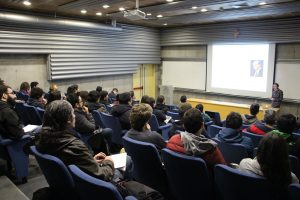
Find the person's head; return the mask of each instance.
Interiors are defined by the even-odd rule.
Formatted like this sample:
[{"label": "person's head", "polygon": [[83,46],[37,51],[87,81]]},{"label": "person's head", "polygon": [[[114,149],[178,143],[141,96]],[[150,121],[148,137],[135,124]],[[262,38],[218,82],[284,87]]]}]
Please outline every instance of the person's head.
[{"label": "person's head", "polygon": [[290,114],[285,114],[283,115],[282,115],[278,118],[277,123],[277,129],[281,132],[283,132],[287,134],[292,134],[292,132],[293,132],[296,125],[296,117],[294,115]]},{"label": "person's head", "polygon": [[143,95],[141,99],[141,103],[146,103],[147,105],[149,97],[148,95]]},{"label": "person's head", "polygon": [[101,86],[97,86],[96,89],[96,91],[100,93],[102,91],[102,87]]},{"label": "person's head", "polygon": [[278,90],[279,88],[279,84],[278,83],[274,83],[272,89],[274,90]]},{"label": "person's head", "polygon": [[142,104],[137,104],[133,106],[130,115],[130,120],[131,126],[134,130],[138,131],[142,131],[146,124],[147,124],[151,117],[152,111],[153,111],[150,105],[141,103]]},{"label": "person's head", "polygon": [[180,97],[180,102],[182,103],[186,103],[187,99],[188,98],[184,95]]},{"label": "person's head", "polygon": [[10,99],[12,100],[16,99],[16,96],[13,91],[9,86],[5,85],[0,85],[0,99],[5,102],[6,102]]},{"label": "person's head", "polygon": [[252,105],[251,103],[250,110],[251,115],[256,116],[258,114],[260,106],[258,103],[253,103]]},{"label": "person's head", "polygon": [[83,107],[83,103],[82,99],[79,94],[80,93],[72,93],[67,96],[67,101],[71,104],[73,108],[79,108]]},{"label": "person's head", "polygon": [[148,99],[148,103],[152,108],[153,110],[155,103],[155,99],[153,97],[149,97]]},{"label": "person's head", "polygon": [[38,99],[42,98],[44,93],[42,89],[38,87],[34,87],[34,89],[33,87],[30,93],[30,98],[38,100]]},{"label": "person's head", "polygon": [[33,88],[38,86],[39,83],[35,81],[33,82],[32,83],[31,81],[30,86],[32,90]]},{"label": "person's head", "polygon": [[192,109],[187,110],[184,115],[182,120],[184,125],[185,130],[190,133],[195,134],[200,133],[199,131],[203,126],[203,118],[200,111],[199,110],[195,108],[190,108]]},{"label": "person's head", "polygon": [[0,78],[0,85],[5,85],[5,81]]},{"label": "person's head", "polygon": [[99,93],[100,95],[100,100],[103,101],[107,101],[108,97],[108,92],[104,90],[103,90]]},{"label": "person's head", "polygon": [[204,108],[202,104],[197,104],[195,108],[198,109],[202,114],[203,112],[203,110]]},{"label": "person's head", "polygon": [[68,87],[67,90],[67,95],[73,93],[77,93],[78,91],[78,85],[72,85]]},{"label": "person's head", "polygon": [[117,88],[113,88],[112,91],[115,95],[118,94],[118,89]]},{"label": "person's head", "polygon": [[182,103],[180,106],[179,104],[178,111],[180,119],[182,119],[186,111],[192,108],[192,105],[188,103]]},{"label": "person's head", "polygon": [[97,90],[93,90],[89,92],[88,97],[88,101],[94,103],[99,102],[100,98],[100,96],[99,92],[95,91]]},{"label": "person's head", "polygon": [[157,101],[156,99],[157,104],[164,104],[165,103],[165,99],[163,95],[160,95],[157,97]]},{"label": "person's head", "polygon": [[242,127],[242,122],[243,122],[242,118],[240,114],[236,112],[231,112],[226,118],[226,128],[239,129]]},{"label": "person's head", "polygon": [[30,90],[30,86],[28,82],[22,82],[20,86],[20,91],[29,91]]},{"label": "person's head", "polygon": [[130,93],[128,92],[123,93],[119,94],[119,95],[118,99],[120,104],[130,104],[131,100]]},{"label": "person's head", "polygon": [[261,61],[257,60],[255,61],[253,61],[253,65],[255,70],[260,70],[262,68],[262,64]]},{"label": "person's head", "polygon": [[257,156],[257,160],[264,175],[271,183],[275,189],[280,189],[278,190],[286,189],[291,182],[291,175],[288,154],[288,149],[287,144],[284,138],[274,134],[266,134],[260,142],[258,147]]},{"label": "person's head", "polygon": [[53,91],[57,91],[58,90],[58,86],[56,84],[52,83],[51,82],[49,89],[49,93]]},{"label": "person's head", "polygon": [[52,102],[46,107],[43,119],[43,127],[51,127],[53,130],[57,131],[61,131],[71,127],[75,128],[75,118],[73,109],[70,103],[66,101],[62,100],[56,100]]},{"label": "person's head", "polygon": [[132,99],[134,98],[134,91],[131,91],[129,92]]},{"label": "person's head", "polygon": [[62,100],[62,96],[60,91],[53,91],[49,93],[47,101],[47,105],[48,105],[53,101],[58,100]]},{"label": "person's head", "polygon": [[266,110],[264,116],[264,120],[267,125],[269,125],[273,126],[276,122],[276,112],[274,110],[268,109],[270,110]]}]

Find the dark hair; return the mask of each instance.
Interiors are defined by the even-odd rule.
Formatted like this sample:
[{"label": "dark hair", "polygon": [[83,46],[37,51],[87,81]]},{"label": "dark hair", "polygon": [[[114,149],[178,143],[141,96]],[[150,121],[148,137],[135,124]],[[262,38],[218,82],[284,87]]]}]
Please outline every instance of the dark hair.
[{"label": "dark hair", "polygon": [[272,84],[277,86],[277,88],[279,88],[279,84],[277,83]]},{"label": "dark hair", "polygon": [[201,111],[202,114],[204,108],[202,104],[197,104],[195,108],[196,108],[200,111]]},{"label": "dark hair", "polygon": [[274,110],[268,109],[270,110],[266,110],[264,116],[264,120],[266,124],[270,125],[274,125],[276,121],[276,112]]},{"label": "dark hair", "polygon": [[100,93],[102,91],[102,87],[101,86],[97,86],[96,89],[96,91]]},{"label": "dark hair", "polygon": [[29,90],[30,88],[30,86],[28,82],[22,82],[20,86],[20,90]]},{"label": "dark hair", "polygon": [[99,92],[95,91],[97,90],[93,90],[89,92],[88,97],[88,101],[91,102],[95,103],[96,102],[100,99],[100,95]]},{"label": "dark hair", "polygon": [[54,130],[65,130],[69,125],[68,121],[72,120],[73,116],[73,109],[69,102],[62,100],[56,100],[52,102],[46,107],[43,119],[43,127],[48,126],[52,128]]},{"label": "dark hair", "polygon": [[202,128],[203,124],[203,118],[200,111],[199,110],[195,108],[190,108],[192,109],[187,110],[184,115],[183,117],[183,121],[184,127],[187,132],[195,134],[196,133]]},{"label": "dark hair", "polygon": [[114,91],[118,92],[118,89],[117,88],[113,88],[112,91]]},{"label": "dark hair", "polygon": [[242,118],[240,114],[236,112],[231,112],[231,114],[230,112],[226,118],[226,128],[238,129],[242,126],[242,122],[243,122]]},{"label": "dark hair", "polygon": [[68,87],[67,90],[67,95],[72,93],[76,93],[78,89],[78,85],[72,85]]},{"label": "dark hair", "polygon": [[86,103],[84,102],[88,101],[89,96],[89,92],[85,90],[83,91],[78,92],[80,97],[81,97],[83,102]]},{"label": "dark hair", "polygon": [[155,99],[153,97],[149,97],[148,99],[148,103],[152,108],[153,110],[155,103]]},{"label": "dark hair", "polygon": [[157,98],[156,102],[158,103],[156,104],[163,104],[165,99],[163,95],[159,95]]},{"label": "dark hair", "polygon": [[101,101],[105,100],[106,99],[104,98],[108,96],[108,92],[104,90],[103,90],[99,93],[100,95],[100,99]]},{"label": "dark hair", "polygon": [[296,117],[294,115],[290,114],[285,114],[280,116],[277,122],[277,129],[281,132],[287,133],[288,134],[292,134],[292,132],[293,132],[296,125]]},{"label": "dark hair", "polygon": [[53,91],[49,93],[47,101],[47,105],[48,105],[53,101],[57,100],[61,100],[62,96],[61,97],[61,92],[59,91]]},{"label": "dark hair", "polygon": [[192,108],[191,104],[187,103],[181,103],[183,104],[179,105],[178,111],[180,118],[181,119],[182,119],[186,111]]},{"label": "dark hair", "polygon": [[4,93],[7,93],[7,91],[9,87],[4,85],[0,85],[0,101],[2,98]]},{"label": "dark hair", "polygon": [[77,105],[75,104],[79,104],[80,99],[79,101],[79,93],[72,93],[67,96],[67,101],[71,104],[73,108]]},{"label": "dark hair", "polygon": [[147,95],[143,95],[141,99],[141,103],[148,103],[148,100],[149,96]]},{"label": "dark hair", "polygon": [[5,81],[0,78],[0,85],[4,85]]},{"label": "dark hair", "polygon": [[134,96],[134,91],[131,91],[129,92],[132,99]]},{"label": "dark hair", "polygon": [[37,87],[37,86],[39,83],[35,81],[36,82],[31,82],[30,85],[31,89],[35,87]]},{"label": "dark hair", "polygon": [[266,134],[260,142],[258,147],[257,156],[257,160],[260,166],[261,170],[266,178],[271,184],[273,188],[271,190],[278,194],[275,196],[287,196],[287,190],[288,186],[292,181],[288,155],[288,148],[285,139],[277,135],[273,134]]},{"label": "dark hair", "polygon": [[185,103],[187,101],[187,97],[184,95],[180,97],[180,99],[181,103]]},{"label": "dark hair", "polygon": [[34,87],[34,89],[33,87],[30,93],[30,98],[37,99],[38,99],[43,96],[43,92],[44,93],[42,89],[38,87]]},{"label": "dark hair", "polygon": [[147,104],[146,104],[140,103],[142,104],[137,104],[133,106],[130,115],[130,122],[133,129],[137,131],[142,131],[144,126],[148,122],[151,117],[152,111],[153,111],[151,107]]},{"label": "dark hair", "polygon": [[259,111],[260,105],[256,103],[252,103],[254,104],[251,104],[250,109],[251,116],[252,115],[256,116]]},{"label": "dark hair", "polygon": [[128,104],[129,103],[131,99],[130,94],[129,92],[127,92],[123,93],[119,94],[119,95],[118,99],[120,104]]}]

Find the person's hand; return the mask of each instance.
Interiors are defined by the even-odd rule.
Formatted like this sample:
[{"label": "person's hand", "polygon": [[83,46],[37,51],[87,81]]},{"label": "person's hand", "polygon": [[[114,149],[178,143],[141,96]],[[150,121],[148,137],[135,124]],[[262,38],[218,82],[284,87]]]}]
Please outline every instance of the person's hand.
[{"label": "person's hand", "polygon": [[88,108],[86,106],[82,106],[83,113],[84,111],[87,115],[89,113]]},{"label": "person's hand", "polygon": [[149,130],[151,130],[151,125],[150,127],[149,123],[146,124],[146,129]]},{"label": "person's hand", "polygon": [[113,160],[110,156],[106,156],[104,160],[108,160],[112,162],[113,162]]},{"label": "person's hand", "polygon": [[99,163],[100,162],[101,162],[107,157],[105,153],[101,152],[99,153],[94,156],[94,160]]}]

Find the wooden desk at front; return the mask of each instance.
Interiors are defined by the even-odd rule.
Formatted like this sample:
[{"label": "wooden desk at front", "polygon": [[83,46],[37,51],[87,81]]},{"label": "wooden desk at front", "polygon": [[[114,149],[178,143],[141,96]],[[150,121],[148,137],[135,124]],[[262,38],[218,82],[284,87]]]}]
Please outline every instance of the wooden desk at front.
[{"label": "wooden desk at front", "polygon": [[[229,113],[233,111],[242,114],[249,114],[249,111],[250,105],[244,104],[240,104],[228,102],[217,101],[201,99],[200,99],[191,98],[186,101],[189,103],[194,107],[198,104],[200,103],[204,106],[204,110],[211,111],[219,112],[221,116],[221,120],[224,120]],[[258,119],[262,120],[263,118],[263,113],[264,111],[261,107],[260,110],[257,116],[259,118]]]}]

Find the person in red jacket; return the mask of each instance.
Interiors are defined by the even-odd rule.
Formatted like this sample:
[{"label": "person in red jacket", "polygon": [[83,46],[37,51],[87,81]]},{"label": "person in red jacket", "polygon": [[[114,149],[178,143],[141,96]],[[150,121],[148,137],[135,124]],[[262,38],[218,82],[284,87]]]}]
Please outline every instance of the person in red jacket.
[{"label": "person in red jacket", "polygon": [[212,172],[214,165],[219,164],[226,164],[222,154],[218,148],[217,143],[212,140],[207,138],[201,134],[203,127],[204,127],[203,123],[203,119],[200,111],[195,108],[191,108],[184,114],[183,121],[184,126],[186,131],[175,135],[171,137],[167,144],[167,148],[176,152],[201,158],[206,161],[207,166],[210,172]]}]

